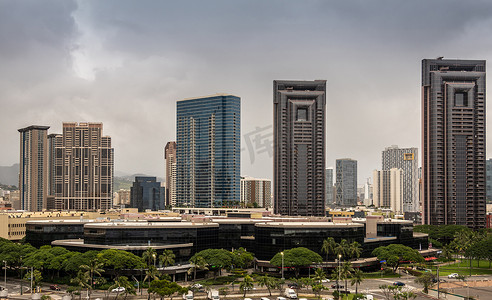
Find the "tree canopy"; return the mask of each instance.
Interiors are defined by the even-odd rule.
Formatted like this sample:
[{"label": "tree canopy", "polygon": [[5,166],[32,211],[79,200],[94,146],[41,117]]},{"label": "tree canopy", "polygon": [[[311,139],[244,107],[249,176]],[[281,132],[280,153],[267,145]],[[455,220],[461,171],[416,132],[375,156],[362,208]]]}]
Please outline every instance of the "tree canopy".
[{"label": "tree canopy", "polygon": [[[303,247],[299,247],[283,251],[284,255],[284,267],[294,267],[297,276],[299,272],[299,268],[304,266],[308,266],[314,263],[322,262],[322,258],[320,255],[313,251]],[[283,266],[282,265],[282,254],[278,253],[271,259],[270,264],[279,267]]]},{"label": "tree canopy", "polygon": [[422,256],[418,251],[406,246],[399,244],[392,244],[388,246],[382,246],[375,249],[372,253],[374,255],[380,260],[386,260],[387,265],[393,267],[393,272],[395,272],[402,261],[408,261],[416,263],[420,263],[424,262],[424,258]]}]

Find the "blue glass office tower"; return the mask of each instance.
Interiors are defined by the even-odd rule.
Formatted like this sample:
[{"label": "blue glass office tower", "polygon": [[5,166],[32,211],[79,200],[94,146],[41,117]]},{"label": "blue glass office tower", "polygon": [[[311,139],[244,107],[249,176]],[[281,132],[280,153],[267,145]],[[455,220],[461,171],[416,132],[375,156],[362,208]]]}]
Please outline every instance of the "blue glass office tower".
[{"label": "blue glass office tower", "polygon": [[130,206],[134,208],[138,208],[138,211],[142,212],[148,209],[155,211],[165,209],[165,188],[161,187],[161,183],[156,180],[156,177],[152,177],[136,176],[131,189],[130,196]]},{"label": "blue glass office tower", "polygon": [[181,100],[177,102],[177,175],[176,182],[177,196],[176,203],[178,207],[214,207],[237,206],[240,201],[240,97],[224,94]]}]

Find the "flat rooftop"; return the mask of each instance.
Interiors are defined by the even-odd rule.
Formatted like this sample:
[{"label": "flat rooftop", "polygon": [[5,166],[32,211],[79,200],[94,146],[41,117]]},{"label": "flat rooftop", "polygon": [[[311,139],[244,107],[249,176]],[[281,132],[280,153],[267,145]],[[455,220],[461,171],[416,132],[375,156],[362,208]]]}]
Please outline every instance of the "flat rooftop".
[{"label": "flat rooftop", "polygon": [[112,222],[100,223],[86,224],[84,228],[113,228],[111,229],[119,228],[123,229],[128,228],[193,228],[206,227],[210,228],[220,226],[216,223],[186,222],[148,222],[144,221],[142,222]]},{"label": "flat rooftop", "polygon": [[270,222],[266,223],[259,223],[255,226],[262,227],[269,227],[290,228],[334,228],[357,227],[364,227],[364,225],[355,223],[343,223],[323,222]]}]

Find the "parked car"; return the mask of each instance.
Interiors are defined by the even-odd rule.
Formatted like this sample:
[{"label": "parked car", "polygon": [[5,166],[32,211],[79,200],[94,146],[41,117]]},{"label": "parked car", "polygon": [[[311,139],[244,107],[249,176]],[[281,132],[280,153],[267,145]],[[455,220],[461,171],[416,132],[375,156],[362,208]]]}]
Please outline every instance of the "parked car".
[{"label": "parked car", "polygon": [[182,296],[183,300],[193,300],[194,298],[193,290],[192,292],[191,290],[189,291]]},{"label": "parked car", "polygon": [[395,281],[393,284],[393,285],[398,286],[405,286],[405,283],[399,281]]},{"label": "parked car", "polygon": [[298,298],[296,293],[293,289],[289,288],[286,288],[284,292],[284,296],[287,298],[292,299],[296,299]]},{"label": "parked car", "polygon": [[59,291],[61,290],[59,286],[55,284],[56,285],[50,285],[50,289],[52,290]]},{"label": "parked car", "polygon": [[284,297],[277,297],[276,300],[288,300]]},{"label": "parked car", "polygon": [[295,283],[289,283],[288,286],[289,288],[294,289],[298,289],[298,284],[294,282]]},{"label": "parked car", "polygon": [[203,285],[198,283],[196,283],[192,285],[191,288],[191,289],[195,289],[199,290],[203,288]]},{"label": "parked car", "polygon": [[126,291],[125,290],[125,288],[123,287],[119,287],[112,289],[111,293],[112,292],[116,292],[117,293]]},{"label": "parked car", "polygon": [[331,281],[328,279],[324,279],[320,281],[323,283],[328,283]]},{"label": "parked car", "polygon": [[212,300],[218,300],[220,299],[219,292],[218,290],[212,289],[207,292],[207,299]]},{"label": "parked car", "polygon": [[453,274],[449,274],[448,277],[448,278],[453,279],[454,278],[458,278],[459,276],[459,274],[457,273],[451,273]]},{"label": "parked car", "polygon": [[344,287],[343,285],[337,284],[336,283],[330,286],[334,289],[338,289],[336,288],[341,289],[345,288]]},{"label": "parked car", "polygon": [[260,300],[271,300],[269,298],[265,297],[261,297]]}]

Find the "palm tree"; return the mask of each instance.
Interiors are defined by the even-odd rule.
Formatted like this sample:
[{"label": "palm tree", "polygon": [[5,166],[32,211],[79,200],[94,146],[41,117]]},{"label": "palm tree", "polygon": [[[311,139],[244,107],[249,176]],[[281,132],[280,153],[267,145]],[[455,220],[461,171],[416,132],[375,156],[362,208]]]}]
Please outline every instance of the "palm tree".
[{"label": "palm tree", "polygon": [[244,279],[240,284],[240,290],[244,292],[243,297],[247,296],[246,295],[247,290],[251,290],[253,288],[254,284],[254,280],[248,275],[247,274],[244,278]]},{"label": "palm tree", "polygon": [[188,270],[188,274],[194,273],[194,282],[196,279],[196,273],[197,269],[202,270],[208,270],[206,261],[205,260],[202,256],[196,255],[190,260],[190,262],[192,265],[192,267]]},{"label": "palm tree", "polygon": [[313,279],[319,283],[320,285],[322,281],[322,280],[326,279],[326,275],[324,271],[320,268],[318,268],[317,270],[316,268],[315,274]]},{"label": "palm tree", "polygon": [[75,284],[78,288],[79,294],[79,299],[81,299],[81,292],[82,288],[89,288],[89,285],[87,284],[88,278],[86,274],[86,273],[81,270],[79,270],[76,277],[71,279],[70,282]]},{"label": "palm tree", "polygon": [[362,248],[360,244],[356,241],[353,241],[349,246],[350,256],[357,259],[359,258],[362,252]]},{"label": "palm tree", "polygon": [[159,261],[166,267],[169,265],[173,265],[175,262],[175,257],[176,257],[172,250],[166,249],[168,250],[164,250],[162,255],[159,256]]},{"label": "palm tree", "polygon": [[156,250],[151,247],[149,247],[143,252],[142,257],[143,259],[147,261],[148,266],[152,265],[151,264],[151,260],[154,259],[155,261],[156,255],[157,255]]},{"label": "palm tree", "polygon": [[267,276],[269,275],[264,275],[266,276],[261,276],[257,279],[259,286],[264,287],[262,286],[266,286],[269,292],[269,293],[271,297],[271,288],[275,286],[274,278],[270,277]]},{"label": "palm tree", "polygon": [[340,276],[342,280],[342,277],[345,281],[345,290],[347,293],[347,281],[350,276],[354,270],[352,267],[352,266],[350,261],[344,261],[342,265],[340,271],[341,275]]},{"label": "palm tree", "polygon": [[[133,285],[128,279],[126,276],[119,276],[119,277],[115,279],[115,281],[113,285],[108,288],[111,289],[115,289],[113,288],[123,287],[124,289],[125,299],[126,299],[128,294],[136,295],[135,287]],[[115,299],[119,296],[120,292],[118,289]]]},{"label": "palm tree", "polygon": [[355,269],[353,273],[352,274],[351,285],[356,285],[356,294],[358,294],[358,285],[361,284],[364,278],[364,276],[363,272],[359,269]]},{"label": "palm tree", "polygon": [[351,245],[347,242],[348,241],[344,239],[338,244],[337,245],[335,249],[335,253],[338,255],[336,256],[340,255],[343,257],[345,257],[348,253],[350,246]]},{"label": "palm tree", "polygon": [[337,244],[333,238],[332,237],[326,238],[328,239],[323,240],[321,251],[322,252],[326,254],[326,261],[328,261],[328,258],[329,254],[335,254],[335,249],[337,245]]},{"label": "palm tree", "polygon": [[150,288],[150,283],[151,279],[154,280],[158,280],[158,272],[156,268],[157,267],[155,267],[151,265],[146,271],[146,275],[144,279],[144,283],[148,278],[148,284]]},{"label": "palm tree", "polygon": [[[95,259],[90,260],[88,265],[80,265],[80,269],[85,270],[85,276],[87,276],[90,280],[90,290],[94,289],[93,288],[94,278],[95,275],[100,276],[103,271],[104,273],[104,269],[102,269],[103,265],[105,265],[101,262],[94,258]],[[90,293],[89,296],[90,298]]]}]

